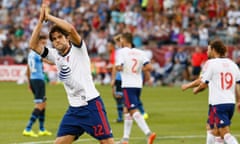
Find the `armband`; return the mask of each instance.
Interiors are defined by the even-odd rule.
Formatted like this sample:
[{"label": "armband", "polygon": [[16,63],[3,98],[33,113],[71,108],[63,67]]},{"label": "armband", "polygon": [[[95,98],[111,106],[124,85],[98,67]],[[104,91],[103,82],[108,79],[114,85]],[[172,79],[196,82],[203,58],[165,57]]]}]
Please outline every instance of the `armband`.
[{"label": "armband", "polygon": [[45,58],[48,54],[49,51],[48,48],[44,47],[43,51],[41,55],[41,57]]}]

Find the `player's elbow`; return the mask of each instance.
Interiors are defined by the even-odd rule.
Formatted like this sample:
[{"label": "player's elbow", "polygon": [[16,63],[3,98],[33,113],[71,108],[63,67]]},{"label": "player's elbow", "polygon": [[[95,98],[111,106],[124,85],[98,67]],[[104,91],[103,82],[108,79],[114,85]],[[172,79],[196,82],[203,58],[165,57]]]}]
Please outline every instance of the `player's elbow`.
[{"label": "player's elbow", "polygon": [[68,33],[72,34],[76,32],[76,30],[73,25],[70,25],[68,31]]},{"label": "player's elbow", "polygon": [[143,71],[151,71],[149,72],[153,71],[153,68],[151,64],[147,64],[143,67]]},{"label": "player's elbow", "polygon": [[29,44],[29,48],[33,50],[36,49],[37,45],[33,40],[30,40]]},{"label": "player's elbow", "polygon": [[118,71],[122,71],[123,69],[123,67],[121,66],[117,66],[114,68]]}]

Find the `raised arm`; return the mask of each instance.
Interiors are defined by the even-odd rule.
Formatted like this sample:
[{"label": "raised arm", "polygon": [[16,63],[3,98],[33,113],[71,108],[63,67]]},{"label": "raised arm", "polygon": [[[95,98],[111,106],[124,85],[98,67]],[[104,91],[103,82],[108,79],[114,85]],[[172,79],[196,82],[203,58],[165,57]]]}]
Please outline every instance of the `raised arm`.
[{"label": "raised arm", "polygon": [[43,45],[39,45],[39,38],[40,34],[44,19],[45,7],[44,3],[41,8],[40,14],[38,22],[33,31],[29,42],[29,47],[37,53],[41,55],[42,51],[42,50],[44,47]]},{"label": "raised arm", "polygon": [[81,38],[81,37],[76,30],[73,25],[64,20],[54,16],[48,13],[47,9],[45,9],[45,20],[50,21],[54,23],[63,29],[67,32],[69,33],[70,38],[71,42],[77,45],[80,45],[82,39]]}]

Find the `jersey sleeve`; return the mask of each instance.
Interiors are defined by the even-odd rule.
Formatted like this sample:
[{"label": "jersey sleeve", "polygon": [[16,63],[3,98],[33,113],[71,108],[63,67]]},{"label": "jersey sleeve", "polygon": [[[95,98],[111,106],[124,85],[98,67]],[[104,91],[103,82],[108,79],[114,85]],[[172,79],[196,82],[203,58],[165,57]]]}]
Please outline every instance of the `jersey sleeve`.
[{"label": "jersey sleeve", "polygon": [[118,66],[122,65],[124,62],[124,60],[122,52],[123,52],[121,48],[120,50],[116,51],[116,54],[115,65]]},{"label": "jersey sleeve", "polygon": [[209,83],[210,79],[211,80],[213,73],[212,68],[213,66],[211,61],[209,60],[208,60],[203,67],[202,72],[200,76],[201,77],[201,81],[205,83]]},{"label": "jersey sleeve", "polygon": [[234,64],[236,68],[236,83],[240,83],[240,72],[239,67],[235,64]]},{"label": "jersey sleeve", "polygon": [[149,63],[150,61],[148,57],[147,57],[145,52],[142,52],[143,61],[143,65],[145,65]]}]

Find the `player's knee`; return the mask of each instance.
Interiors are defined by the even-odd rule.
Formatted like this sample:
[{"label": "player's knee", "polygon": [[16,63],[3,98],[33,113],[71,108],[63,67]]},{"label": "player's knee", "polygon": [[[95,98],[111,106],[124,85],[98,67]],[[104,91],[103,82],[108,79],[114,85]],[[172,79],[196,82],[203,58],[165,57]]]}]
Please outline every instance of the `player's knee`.
[{"label": "player's knee", "polygon": [[71,135],[72,136],[68,135],[66,136],[56,138],[56,141],[55,139],[54,144],[72,144],[72,142],[73,142],[75,137]]},{"label": "player's knee", "polygon": [[218,128],[215,128],[211,130],[212,134],[215,136],[220,136]]},{"label": "player's knee", "polygon": [[229,126],[226,126],[222,128],[219,128],[219,135],[223,138],[225,134],[230,133]]}]

